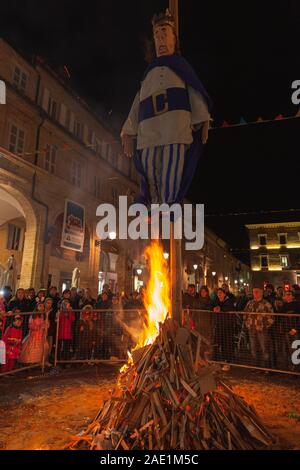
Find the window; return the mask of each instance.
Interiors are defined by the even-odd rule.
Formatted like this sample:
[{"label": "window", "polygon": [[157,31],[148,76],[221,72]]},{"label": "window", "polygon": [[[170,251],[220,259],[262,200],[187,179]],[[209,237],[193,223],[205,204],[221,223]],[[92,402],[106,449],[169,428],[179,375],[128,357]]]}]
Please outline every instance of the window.
[{"label": "window", "polygon": [[266,246],[267,244],[267,235],[265,234],[260,234],[259,236],[258,234],[259,245],[262,246]]},{"label": "window", "polygon": [[45,164],[45,170],[53,174],[55,173],[56,164],[57,148],[55,145],[48,145],[47,143],[46,149]]},{"label": "window", "polygon": [[50,96],[49,98],[48,107],[48,114],[55,120],[57,119],[58,111],[58,105],[56,101]]},{"label": "window", "polygon": [[269,264],[268,260],[268,256],[261,256],[261,268],[268,268]]},{"label": "window", "polygon": [[78,187],[80,187],[81,183],[81,165],[79,162],[73,161],[72,165],[71,180],[72,184]]},{"label": "window", "polygon": [[24,147],[25,135],[24,131],[18,128],[14,125],[12,125],[10,131],[9,147],[9,151],[13,153],[18,155],[23,154],[24,150]]},{"label": "window", "polygon": [[283,268],[287,268],[289,266],[289,262],[288,257],[287,255],[283,255],[281,256],[280,257],[280,263]]},{"label": "window", "polygon": [[287,243],[287,234],[278,234],[279,241],[280,245],[286,245]]},{"label": "window", "polygon": [[21,228],[16,226],[12,224],[8,224],[8,232],[7,249],[9,250],[13,250],[17,251],[20,250],[21,234]]},{"label": "window", "polygon": [[77,138],[80,139],[82,138],[82,128],[81,123],[75,120],[74,125],[74,133]]},{"label": "window", "polygon": [[22,92],[25,93],[26,89],[27,81],[27,74],[20,69],[20,68],[16,66],[14,71],[13,80],[13,85],[17,88]]}]

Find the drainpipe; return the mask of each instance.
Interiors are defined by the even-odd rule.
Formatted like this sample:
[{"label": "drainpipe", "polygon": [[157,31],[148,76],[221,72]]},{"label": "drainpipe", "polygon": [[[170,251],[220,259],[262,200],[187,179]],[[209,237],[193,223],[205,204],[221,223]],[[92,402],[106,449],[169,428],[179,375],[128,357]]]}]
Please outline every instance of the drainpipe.
[{"label": "drainpipe", "polygon": [[[43,250],[42,257],[42,265],[40,281],[41,286],[39,287],[43,287],[44,278],[45,259],[46,249],[46,244],[48,236],[49,207],[48,205],[36,197],[35,193],[36,187],[37,178],[37,174],[36,169],[32,179],[32,187],[31,196],[34,201],[45,208],[46,214],[44,236]],[[45,117],[41,116],[42,118],[40,124],[38,125],[36,137],[35,148],[35,154],[34,165],[37,166],[38,164],[38,157],[39,153],[40,139],[41,129],[45,121]],[[36,104],[38,104],[38,100],[40,87],[41,78],[39,74],[38,79],[36,94]]]}]

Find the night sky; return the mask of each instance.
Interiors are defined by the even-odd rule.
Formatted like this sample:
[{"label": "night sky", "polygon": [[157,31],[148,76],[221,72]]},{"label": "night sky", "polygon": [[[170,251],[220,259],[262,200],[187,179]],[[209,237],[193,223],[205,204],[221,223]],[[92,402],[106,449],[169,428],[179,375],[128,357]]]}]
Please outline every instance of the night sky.
[{"label": "night sky", "polygon": [[[225,120],[237,124],[242,116],[247,121],[254,121],[260,116],[265,119],[273,119],[279,114],[286,116],[295,115],[298,109],[291,101],[291,83],[300,78],[299,30],[300,18],[300,0],[286,0],[278,2],[255,0],[217,2],[200,0],[180,0],[180,38],[182,53],[194,67],[213,99],[215,125],[220,125]],[[29,56],[35,54],[42,56],[57,70],[66,64],[71,74],[70,84],[118,130],[128,111],[137,89],[145,67],[143,43],[151,33],[150,20],[153,13],[162,11],[169,2],[161,0],[99,0],[95,1],[43,0],[2,0],[1,5],[0,25],[2,36]],[[262,209],[280,209],[299,208],[299,179],[300,118],[288,121],[235,128],[212,130],[190,193],[190,198],[195,202],[206,204],[207,213],[256,212]],[[300,212],[293,214],[254,216],[207,217],[207,223],[235,247],[247,247],[247,240],[243,224],[257,221],[299,219]]]}]

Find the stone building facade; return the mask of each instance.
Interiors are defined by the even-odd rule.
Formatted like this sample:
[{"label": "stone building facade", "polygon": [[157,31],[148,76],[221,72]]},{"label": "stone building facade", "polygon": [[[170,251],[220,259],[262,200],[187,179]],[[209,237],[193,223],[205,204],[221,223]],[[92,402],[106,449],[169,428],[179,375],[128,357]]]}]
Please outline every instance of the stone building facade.
[{"label": "stone building facade", "polygon": [[251,224],[246,226],[248,230],[249,234],[251,254],[251,263],[254,281],[263,283],[266,282],[272,283],[275,287],[287,284],[291,285],[300,283],[300,221],[273,223],[257,224]]},{"label": "stone building facade", "polygon": [[[100,291],[104,283],[110,284],[112,290],[131,291],[143,282],[143,274],[136,273],[138,268],[145,269],[143,252],[146,241],[116,240],[99,241],[96,232],[96,210],[100,203],[108,202],[117,206],[119,195],[127,195],[131,200],[138,189],[139,179],[132,161],[124,157],[118,137],[104,120],[95,114],[83,100],[74,93],[65,80],[51,69],[40,59],[29,61],[0,38],[0,79],[6,83],[6,105],[0,105],[0,282],[8,257],[14,254],[16,267],[14,287],[33,287],[38,288],[56,285],[61,289],[70,286],[73,268],[78,267],[81,273],[81,287],[90,286],[95,296]],[[206,282],[212,285],[219,285],[227,276],[234,288],[238,261],[231,256],[227,246],[207,229],[205,249],[198,253],[184,253],[184,286],[193,279],[199,284]],[[66,199],[82,205],[85,209],[85,239],[82,253],[61,247],[61,237]],[[197,270],[190,269],[191,258],[197,266]]]}]

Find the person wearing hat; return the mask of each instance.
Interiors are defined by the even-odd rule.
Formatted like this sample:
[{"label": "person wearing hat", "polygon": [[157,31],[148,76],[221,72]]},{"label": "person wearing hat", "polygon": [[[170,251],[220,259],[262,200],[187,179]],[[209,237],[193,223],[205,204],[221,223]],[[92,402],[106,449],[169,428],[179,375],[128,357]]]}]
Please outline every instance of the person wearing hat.
[{"label": "person wearing hat", "polygon": [[[152,24],[153,30],[154,56],[145,72],[140,89],[135,98],[130,112],[121,132],[121,137],[125,155],[134,158],[135,165],[141,176],[141,190],[140,201],[149,206],[152,203],[174,203],[182,201],[193,178],[202,149],[208,138],[211,103],[208,94],[191,66],[180,54],[174,19],[168,9],[166,12],[153,17]],[[137,138],[137,151],[134,153],[134,142]]]}]

